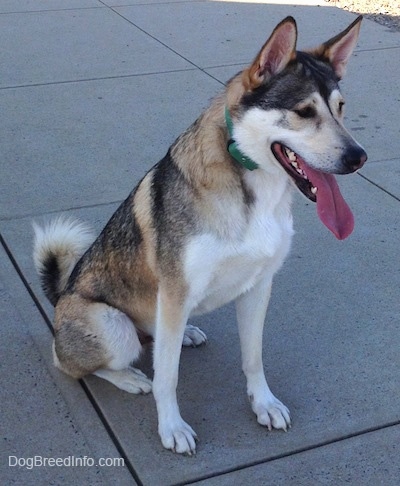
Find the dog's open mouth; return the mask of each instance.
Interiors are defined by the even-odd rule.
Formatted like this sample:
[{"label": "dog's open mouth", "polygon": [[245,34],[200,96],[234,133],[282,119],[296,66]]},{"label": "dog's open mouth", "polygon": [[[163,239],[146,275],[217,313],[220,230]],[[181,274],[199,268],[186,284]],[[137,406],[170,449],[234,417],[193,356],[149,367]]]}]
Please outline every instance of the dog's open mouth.
[{"label": "dog's open mouth", "polygon": [[341,195],[339,187],[334,176],[311,168],[301,157],[289,148],[282,144],[275,142],[271,147],[274,156],[291,178],[302,193],[310,200],[317,203],[317,211],[321,220],[329,230],[333,232],[338,239],[345,239],[350,235],[354,227],[354,217],[349,207]]},{"label": "dog's open mouth", "polygon": [[302,193],[313,202],[317,201],[316,195],[318,190],[318,188],[312,184],[305,171],[305,162],[297,154],[287,147],[279,143],[274,143],[272,146],[272,150],[276,158],[293,180]]}]

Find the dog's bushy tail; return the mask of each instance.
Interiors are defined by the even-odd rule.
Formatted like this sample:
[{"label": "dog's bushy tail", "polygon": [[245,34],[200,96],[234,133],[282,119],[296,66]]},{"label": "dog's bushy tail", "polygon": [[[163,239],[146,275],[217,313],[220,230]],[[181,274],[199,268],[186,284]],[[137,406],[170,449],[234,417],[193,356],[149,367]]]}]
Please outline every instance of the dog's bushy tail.
[{"label": "dog's bushy tail", "polygon": [[61,217],[52,221],[43,227],[33,222],[33,228],[35,234],[33,256],[35,266],[40,278],[43,291],[54,307],[66,285],[69,277],[76,263],[92,243],[94,239],[92,232],[84,223],[74,220]]}]

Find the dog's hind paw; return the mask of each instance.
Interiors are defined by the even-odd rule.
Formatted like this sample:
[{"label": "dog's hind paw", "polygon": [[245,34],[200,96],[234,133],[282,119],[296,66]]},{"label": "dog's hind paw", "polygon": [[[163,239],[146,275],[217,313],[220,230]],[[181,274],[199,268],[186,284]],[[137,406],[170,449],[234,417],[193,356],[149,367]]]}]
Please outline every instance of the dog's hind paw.
[{"label": "dog's hind paw", "polygon": [[185,331],[183,341],[183,346],[194,347],[196,347],[202,344],[207,342],[207,337],[205,333],[197,327],[191,325],[187,325],[185,329]]},{"label": "dog's hind paw", "polygon": [[143,372],[138,369],[131,367],[121,370],[114,370],[102,369],[92,373],[97,376],[107,380],[122,390],[135,394],[146,394],[152,391],[152,382]]},{"label": "dog's hind paw", "polygon": [[173,425],[159,426],[159,433],[163,446],[167,449],[169,449],[176,453],[185,454],[190,456],[196,453],[196,443],[197,435],[193,430],[184,420],[180,418],[179,423]]},{"label": "dog's hind paw", "polygon": [[291,422],[289,409],[285,405],[272,395],[273,396],[263,403],[258,403],[252,402],[252,407],[257,417],[257,422],[264,426],[266,426],[270,431],[273,428],[278,429],[282,429],[285,431],[291,427]]}]

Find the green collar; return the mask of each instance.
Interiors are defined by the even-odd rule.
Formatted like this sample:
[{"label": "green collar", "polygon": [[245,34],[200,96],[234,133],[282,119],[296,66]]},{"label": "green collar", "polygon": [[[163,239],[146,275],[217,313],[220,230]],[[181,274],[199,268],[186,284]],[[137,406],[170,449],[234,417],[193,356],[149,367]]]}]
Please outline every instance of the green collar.
[{"label": "green collar", "polygon": [[258,168],[258,164],[241,152],[237,146],[237,144],[233,138],[233,123],[229,111],[227,107],[225,107],[225,121],[227,126],[230,139],[229,140],[227,145],[227,149],[231,156],[240,164],[248,170],[252,171]]}]

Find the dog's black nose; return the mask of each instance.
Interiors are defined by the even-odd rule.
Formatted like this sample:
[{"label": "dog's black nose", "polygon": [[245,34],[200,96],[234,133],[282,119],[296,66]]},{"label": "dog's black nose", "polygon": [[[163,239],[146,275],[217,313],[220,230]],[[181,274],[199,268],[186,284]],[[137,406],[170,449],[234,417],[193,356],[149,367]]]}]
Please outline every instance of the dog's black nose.
[{"label": "dog's black nose", "polygon": [[363,166],[367,159],[367,155],[365,151],[359,146],[352,146],[354,147],[348,148],[343,158],[343,162],[346,169],[349,173],[353,172],[359,169]]}]

